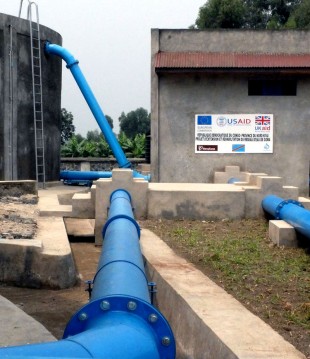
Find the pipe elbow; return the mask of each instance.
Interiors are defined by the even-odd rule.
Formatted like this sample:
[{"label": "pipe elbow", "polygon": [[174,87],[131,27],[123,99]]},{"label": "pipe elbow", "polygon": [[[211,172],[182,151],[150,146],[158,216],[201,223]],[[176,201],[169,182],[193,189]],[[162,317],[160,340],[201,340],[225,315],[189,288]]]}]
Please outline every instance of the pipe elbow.
[{"label": "pipe elbow", "polygon": [[76,59],[74,57],[70,52],[61,46],[56,44],[51,44],[51,43],[47,41],[45,44],[44,49],[46,54],[52,55],[56,55],[60,57],[66,62],[67,66],[65,67],[70,68],[74,65],[79,63],[80,62]]}]

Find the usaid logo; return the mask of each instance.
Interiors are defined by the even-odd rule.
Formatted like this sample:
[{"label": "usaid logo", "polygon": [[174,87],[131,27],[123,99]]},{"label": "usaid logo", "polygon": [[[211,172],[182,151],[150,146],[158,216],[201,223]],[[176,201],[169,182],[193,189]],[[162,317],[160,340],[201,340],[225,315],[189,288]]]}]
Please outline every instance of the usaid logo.
[{"label": "usaid logo", "polygon": [[225,117],[220,117],[215,121],[217,121],[217,125],[220,127],[222,127],[226,125],[227,121]]}]

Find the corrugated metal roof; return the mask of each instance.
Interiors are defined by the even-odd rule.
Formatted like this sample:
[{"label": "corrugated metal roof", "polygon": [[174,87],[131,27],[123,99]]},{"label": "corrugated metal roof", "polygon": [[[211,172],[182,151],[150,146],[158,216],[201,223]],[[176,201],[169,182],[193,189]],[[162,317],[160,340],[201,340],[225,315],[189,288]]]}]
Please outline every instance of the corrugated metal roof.
[{"label": "corrugated metal roof", "polygon": [[156,54],[155,63],[155,69],[192,69],[239,68],[241,69],[250,68],[310,68],[310,54],[278,54],[256,53],[232,53],[192,52],[160,52]]}]

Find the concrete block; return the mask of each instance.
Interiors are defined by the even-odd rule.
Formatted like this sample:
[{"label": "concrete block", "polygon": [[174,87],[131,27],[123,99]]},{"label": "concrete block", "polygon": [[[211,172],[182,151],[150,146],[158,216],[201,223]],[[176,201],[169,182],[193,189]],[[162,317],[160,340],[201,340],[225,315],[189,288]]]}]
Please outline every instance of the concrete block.
[{"label": "concrete block", "polygon": [[296,232],[293,226],[282,220],[270,220],[269,223],[269,237],[273,243],[274,243],[279,246],[281,246],[293,248],[298,247],[298,244]]},{"label": "concrete block", "polygon": [[70,218],[64,218],[64,221],[66,229],[67,235],[70,235],[76,237],[90,237],[94,236],[94,232],[95,220],[93,219]]},{"label": "concrete block", "polygon": [[245,180],[249,183],[247,184],[256,186],[258,185],[257,183],[258,177],[265,176],[269,176],[265,173],[246,173]]},{"label": "concrete block", "polygon": [[148,195],[148,209],[147,213],[149,218],[184,219],[221,219],[225,218],[236,219],[244,218],[245,198],[243,188],[227,184],[189,184],[175,183],[171,184],[155,183],[150,183]]},{"label": "concrete block", "polygon": [[308,198],[302,197],[298,197],[298,201],[305,207],[303,208],[310,210],[310,199]]},{"label": "concrete block", "polygon": [[259,218],[264,216],[264,212],[262,208],[261,203],[265,195],[261,193],[259,187],[255,186],[246,186],[245,188],[244,186],[245,194],[245,218]]},{"label": "concrete block", "polygon": [[238,166],[225,166],[225,172],[230,175],[234,176],[239,174],[240,172],[240,167]]},{"label": "concrete block", "polygon": [[149,175],[150,171],[150,164],[138,164],[137,169],[137,171],[141,173],[144,172],[148,173]]},{"label": "concrete block", "polygon": [[88,162],[81,162],[80,165],[80,171],[90,171],[90,162],[86,161]]},{"label": "concrete block", "polygon": [[246,179],[246,173],[244,172],[240,172],[240,167],[238,166],[225,166],[225,171],[223,172],[215,172],[214,175],[214,183],[227,183],[230,178],[233,178],[231,177],[237,178],[241,181],[245,181]]},{"label": "concrete block", "polygon": [[227,183],[228,179],[230,178],[226,172],[215,172],[214,175],[214,182],[215,184],[222,183]]},{"label": "concrete block", "polygon": [[19,286],[37,288],[44,286],[57,289],[72,287],[76,283],[77,277],[74,263],[64,224],[63,219],[54,217],[44,218],[40,217],[38,221],[38,231],[35,239],[23,240],[10,240],[0,239],[0,281],[8,283],[13,283]]},{"label": "concrete block", "polygon": [[257,186],[260,187],[261,191],[266,194],[273,194],[278,193],[282,191],[283,181],[282,177],[270,176],[258,176],[257,179]]},{"label": "concrete block", "polygon": [[79,218],[95,218],[95,209],[91,195],[91,192],[89,192],[85,194],[76,193],[72,198],[72,217]]},{"label": "concrete block", "polygon": [[283,186],[282,189],[282,193],[281,197],[288,199],[291,199],[298,200],[299,192],[299,188],[294,186]]}]

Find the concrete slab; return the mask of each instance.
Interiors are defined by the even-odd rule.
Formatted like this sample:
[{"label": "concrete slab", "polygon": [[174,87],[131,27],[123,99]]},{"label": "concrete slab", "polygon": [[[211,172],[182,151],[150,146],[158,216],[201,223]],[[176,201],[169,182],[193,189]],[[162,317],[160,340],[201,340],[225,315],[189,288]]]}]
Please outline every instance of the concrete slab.
[{"label": "concrete slab", "polygon": [[64,222],[66,227],[67,234],[72,236],[79,237],[89,237],[94,236],[95,219],[89,219],[69,218],[64,218]]},{"label": "concrete slab", "polygon": [[143,229],[141,239],[142,250],[147,262],[147,266],[151,280],[156,282],[158,290],[157,296],[159,307],[171,325],[178,343],[178,358],[197,358],[212,359],[216,358],[239,359],[306,359],[304,355],[298,351],[291,344],[287,342],[269,326],[242,306],[239,302],[217,285],[184,259],[179,257],[162,241],[150,231]]},{"label": "concrete slab", "polygon": [[56,341],[56,338],[41,324],[28,315],[27,314],[4,297],[0,296],[0,314],[1,322],[3,323],[0,327],[0,346],[5,346],[18,345]]}]

